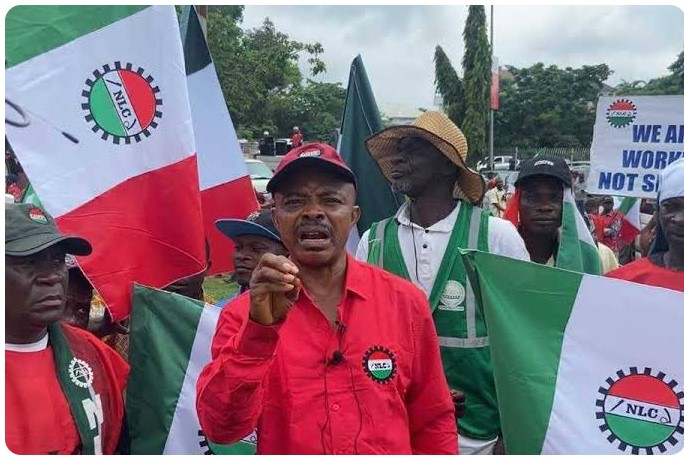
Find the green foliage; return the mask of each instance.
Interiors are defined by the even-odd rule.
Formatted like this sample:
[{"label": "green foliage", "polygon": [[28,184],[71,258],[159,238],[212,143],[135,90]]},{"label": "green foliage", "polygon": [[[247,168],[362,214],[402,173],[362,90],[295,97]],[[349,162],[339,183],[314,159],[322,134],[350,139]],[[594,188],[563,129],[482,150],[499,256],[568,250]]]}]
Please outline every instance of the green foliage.
[{"label": "green foliage", "polygon": [[338,125],[341,117],[345,94],[339,83],[302,82],[304,77],[298,65],[301,56],[305,56],[309,65],[309,72],[312,77],[327,71],[321,56],[324,50],[320,43],[303,43],[293,40],[286,34],[277,30],[273,22],[267,17],[260,27],[245,31],[241,27],[244,7],[239,5],[211,6],[208,10],[208,43],[226,102],[239,136],[256,140],[265,129],[276,137],[290,137],[292,126],[297,125],[301,127],[307,140],[327,139],[331,130]]},{"label": "green foliage", "polygon": [[590,145],[592,137],[596,103],[604,82],[612,72],[606,64],[561,69],[554,65],[546,67],[541,62],[527,68],[506,67],[511,78],[502,78],[500,88],[501,107],[495,114],[497,146],[516,146],[521,148],[536,147],[565,147]]},{"label": "green foliage", "polygon": [[465,103],[465,115],[461,127],[468,141],[469,149],[467,162],[472,165],[485,156],[487,151],[487,132],[489,113],[489,104],[491,80],[491,53],[487,35],[486,16],[484,6],[469,6],[469,11],[463,34],[465,51],[462,63],[464,71],[463,86],[463,91]]},{"label": "green foliage", "polygon": [[437,45],[435,51],[434,59],[435,67],[435,82],[438,92],[442,95],[444,109],[446,114],[455,124],[461,126],[465,112],[465,105],[462,84],[457,72],[452,65],[450,60],[441,46]]},{"label": "green foliage", "polygon": [[676,61],[667,68],[673,73],[666,76],[653,79],[646,82],[642,80],[638,80],[633,82],[626,82],[623,80],[621,84],[616,87],[616,95],[684,95],[684,49],[679,55]]}]

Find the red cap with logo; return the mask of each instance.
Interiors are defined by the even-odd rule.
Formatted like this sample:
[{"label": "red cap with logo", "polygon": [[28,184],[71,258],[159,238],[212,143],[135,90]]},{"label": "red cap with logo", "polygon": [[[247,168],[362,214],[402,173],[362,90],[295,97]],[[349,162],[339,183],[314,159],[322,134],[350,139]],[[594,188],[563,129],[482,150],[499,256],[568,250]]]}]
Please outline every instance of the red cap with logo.
[{"label": "red cap with logo", "polygon": [[298,169],[305,166],[314,167],[323,171],[327,171],[338,175],[343,179],[351,183],[356,187],[356,179],[354,174],[334,148],[327,144],[321,143],[311,143],[291,150],[283,157],[276,168],[274,176],[270,180],[267,185],[267,192],[274,193],[286,177]]}]

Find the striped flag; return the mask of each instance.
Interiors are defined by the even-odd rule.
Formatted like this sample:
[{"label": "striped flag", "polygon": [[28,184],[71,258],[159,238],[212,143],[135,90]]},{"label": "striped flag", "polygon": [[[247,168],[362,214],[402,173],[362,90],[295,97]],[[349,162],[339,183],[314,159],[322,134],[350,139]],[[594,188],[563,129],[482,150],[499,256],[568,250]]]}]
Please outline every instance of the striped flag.
[{"label": "striped flag", "polygon": [[204,227],[210,245],[212,263],[210,273],[221,273],[233,270],[232,257],[233,244],[218,231],[214,224],[217,219],[232,218],[243,219],[259,208],[250,177],[239,145],[234,126],[224,99],[216,71],[195,8],[191,6],[185,6],[181,18],[181,31],[185,56],[185,65],[197,152]]},{"label": "striped flag", "polygon": [[621,219],[621,225],[618,235],[618,239],[621,245],[627,245],[631,244],[641,231],[640,212],[641,199],[632,197],[615,197],[617,209],[614,219]]},{"label": "striped flag", "polygon": [[195,408],[197,377],[211,357],[210,349],[220,311],[218,307],[179,295],[135,284],[134,288],[129,357],[131,368],[127,389],[126,404],[131,441],[131,454],[254,454],[256,450],[256,433],[254,432],[238,443],[230,445],[218,445],[208,442],[200,428]]},{"label": "striped flag", "polygon": [[201,209],[193,132],[177,18],[173,6],[15,6],[6,16],[6,97],[22,107],[31,121],[27,127],[7,127],[7,136],[43,205],[55,218],[61,231],[82,235],[93,244],[93,255],[79,258],[79,264],[107,304],[115,320],[128,316],[133,281],[161,287],[202,270],[205,264]]},{"label": "striped flag", "polygon": [[[570,188],[565,186],[564,191],[561,228],[559,235],[559,246],[555,266],[559,268],[592,274],[603,274],[597,247],[589,230],[577,206]],[[513,223],[517,229],[519,225],[520,191],[517,188],[509,203],[503,217]]]},{"label": "striped flag", "polygon": [[684,446],[684,361],[680,353],[684,348],[682,292],[567,271],[474,251],[461,251],[479,303],[486,319],[506,454],[635,454],[676,453]]},{"label": "striped flag", "polygon": [[34,189],[30,182],[24,191],[21,202],[24,203],[28,203],[42,208],[43,206],[34,190]]}]

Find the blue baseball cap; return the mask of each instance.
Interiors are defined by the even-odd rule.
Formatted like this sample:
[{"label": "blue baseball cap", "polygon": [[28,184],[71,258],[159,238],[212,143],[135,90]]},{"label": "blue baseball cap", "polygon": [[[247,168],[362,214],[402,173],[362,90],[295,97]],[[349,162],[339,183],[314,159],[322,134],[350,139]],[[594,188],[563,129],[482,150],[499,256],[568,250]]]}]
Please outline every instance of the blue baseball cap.
[{"label": "blue baseball cap", "polygon": [[217,220],[215,224],[218,230],[229,238],[234,241],[238,236],[247,235],[252,235],[264,237],[277,242],[282,243],[279,233],[274,224],[271,210],[261,210],[251,214],[245,219],[225,219]]}]

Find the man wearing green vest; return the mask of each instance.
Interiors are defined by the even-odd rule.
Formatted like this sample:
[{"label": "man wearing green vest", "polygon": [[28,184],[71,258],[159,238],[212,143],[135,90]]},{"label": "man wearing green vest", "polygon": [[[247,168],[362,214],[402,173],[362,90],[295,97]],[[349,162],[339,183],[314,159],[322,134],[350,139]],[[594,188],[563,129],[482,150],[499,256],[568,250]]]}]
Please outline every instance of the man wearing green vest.
[{"label": "man wearing green vest", "polygon": [[425,292],[429,300],[439,338],[442,363],[450,387],[466,394],[464,415],[458,419],[459,437],[459,452],[463,454],[492,453],[500,432],[499,419],[486,330],[483,318],[476,302],[457,248],[473,248],[523,260],[530,260],[524,242],[510,222],[490,216],[474,204],[481,201],[485,187],[482,176],[466,167],[467,142],[460,129],[440,112],[425,112],[409,126],[391,126],[366,139],[366,146],[395,191],[407,195],[409,199],[394,216],[374,224],[362,237],[357,252],[357,259],[364,260],[410,280]]}]

